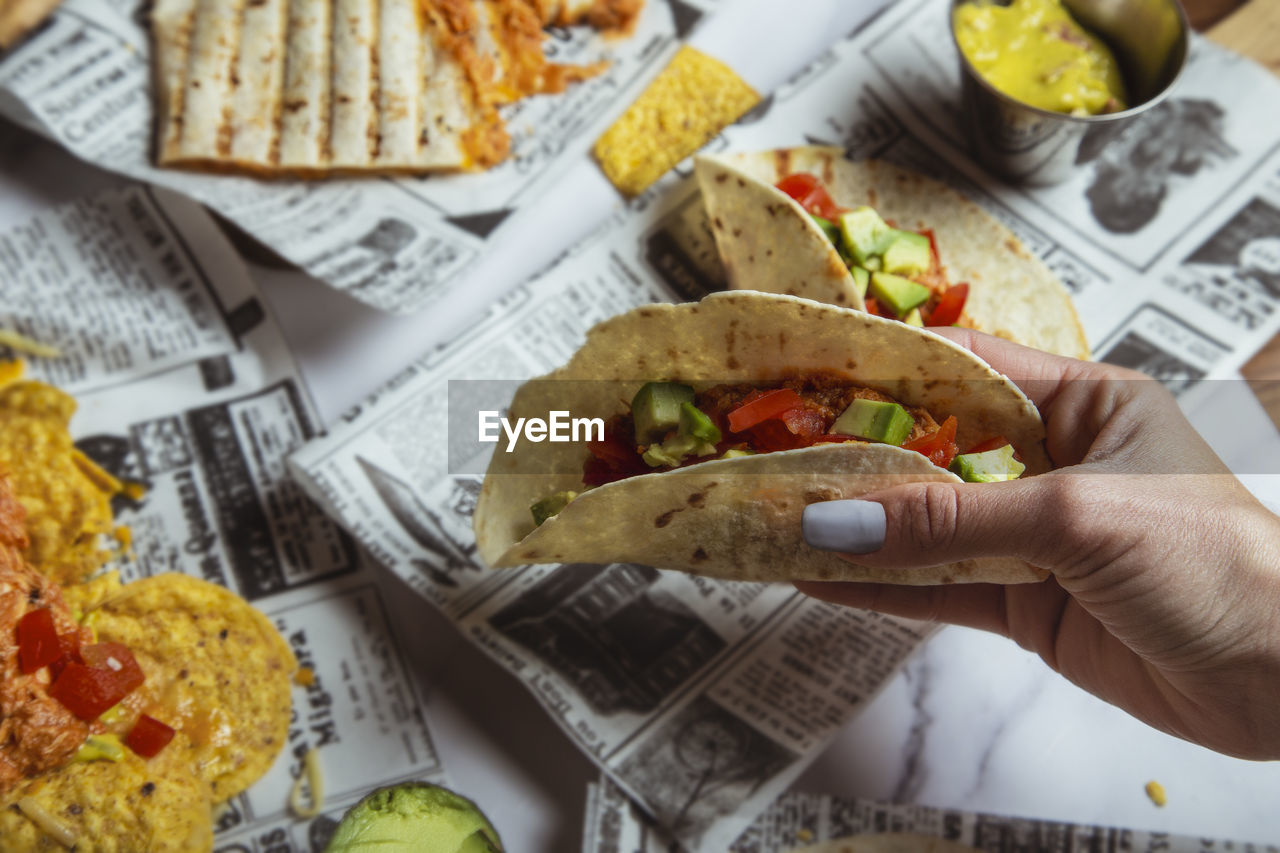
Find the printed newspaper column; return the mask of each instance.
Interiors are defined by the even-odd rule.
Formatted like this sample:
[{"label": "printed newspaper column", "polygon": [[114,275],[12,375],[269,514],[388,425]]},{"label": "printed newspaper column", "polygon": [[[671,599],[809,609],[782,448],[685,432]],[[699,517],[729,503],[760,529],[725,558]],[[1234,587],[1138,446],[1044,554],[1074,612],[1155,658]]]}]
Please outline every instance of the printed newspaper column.
[{"label": "printed newspaper column", "polygon": [[[726,850],[730,853],[798,853],[812,844],[843,839],[864,839],[887,833],[899,837],[894,850],[932,850],[930,840],[943,840],[967,849],[1001,853],[1052,853],[1063,850],[1125,850],[1137,853],[1202,853],[1235,848],[1257,850],[1261,853],[1276,853],[1280,847],[1121,828],[1035,820],[912,805],[878,803],[873,801],[789,791],[769,806]],[[612,853],[617,850],[638,853],[668,853],[675,845],[670,836],[638,809],[617,786],[604,777],[588,788],[582,853]]]},{"label": "printed newspaper column", "polygon": [[17,333],[58,352],[58,358],[29,360],[28,374],[77,395],[131,377],[234,352],[237,333],[219,307],[218,296],[160,200],[171,196],[137,185],[42,212],[0,234],[0,329]]}]

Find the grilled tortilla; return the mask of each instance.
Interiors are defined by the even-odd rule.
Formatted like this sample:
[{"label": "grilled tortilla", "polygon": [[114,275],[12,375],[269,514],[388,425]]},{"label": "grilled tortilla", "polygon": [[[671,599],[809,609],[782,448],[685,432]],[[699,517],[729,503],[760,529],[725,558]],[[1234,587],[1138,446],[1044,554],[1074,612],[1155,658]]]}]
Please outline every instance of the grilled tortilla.
[{"label": "grilled tortilla", "polygon": [[[487,471],[473,519],[480,556],[494,567],[561,562],[632,562],[740,580],[869,580],[914,584],[1038,581],[1044,573],[1017,559],[983,559],[905,572],[862,567],[806,545],[801,538],[801,513],[808,503],[852,497],[908,481],[960,482],[920,454],[894,445],[865,443],[829,444],[706,462],[620,480],[582,492],[553,517],[535,528],[529,507],[552,493],[583,490],[583,463],[589,453],[584,443],[534,443],[523,437],[508,454],[500,446]],[[1042,422],[1034,406],[1014,385],[968,351],[935,334],[855,311],[782,295],[730,292],[713,294],[699,303],[644,306],[597,325],[567,365],[519,388],[507,417],[547,417],[551,410],[567,410],[572,417],[611,418],[647,380],[674,380],[702,389],[722,383],[767,382],[818,371],[879,390],[906,405],[924,407],[936,417],[957,416],[959,444],[964,447],[997,433],[1008,439],[1023,458],[1028,476],[1049,470]]]},{"label": "grilled tortilla", "polygon": [[562,91],[569,83],[597,74],[604,66],[568,66],[549,63],[542,53],[542,26],[587,21],[602,28],[626,30],[639,12],[640,0],[594,0],[559,3],[525,0],[213,0],[156,0],[152,12],[159,165],[189,168],[246,171],[262,175],[320,176],[337,173],[416,173],[489,167],[507,157],[510,142],[497,108],[527,95]]},{"label": "grilled tortilla", "polygon": [[970,283],[970,292],[959,324],[1053,353],[1087,359],[1090,349],[1068,292],[1048,268],[1005,227],[947,186],[881,160],[849,161],[837,147],[802,147],[697,158],[696,171],[718,249],[732,288],[791,294],[845,307],[861,307],[862,301],[846,264],[827,236],[799,204],[773,186],[786,175],[809,172],[821,181],[838,207],[870,206],[901,229],[932,230],[950,281]]}]

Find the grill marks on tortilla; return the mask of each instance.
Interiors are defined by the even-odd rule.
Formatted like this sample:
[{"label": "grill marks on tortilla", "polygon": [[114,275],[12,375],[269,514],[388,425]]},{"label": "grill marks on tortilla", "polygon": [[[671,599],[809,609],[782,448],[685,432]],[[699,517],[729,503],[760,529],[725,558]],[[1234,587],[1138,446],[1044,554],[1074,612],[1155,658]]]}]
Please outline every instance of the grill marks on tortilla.
[{"label": "grill marks on tortilla", "polygon": [[[496,108],[530,94],[556,92],[602,71],[605,65],[572,66],[548,63],[542,49],[542,27],[550,22],[629,26],[639,10],[597,0],[573,4],[510,0],[156,0],[152,14],[155,43],[158,114],[158,157],[159,165],[244,170],[266,175],[341,172],[417,172],[493,165],[506,157],[511,142]],[[603,19],[596,15],[602,2],[616,13]]]},{"label": "grill marks on tortilla", "polygon": [[[256,172],[399,171],[467,167],[474,162],[464,143],[464,135],[480,119],[466,75],[456,56],[444,47],[438,21],[416,0],[159,0],[153,10],[160,114],[158,152],[160,165],[246,168]],[[484,47],[489,67],[501,74],[496,42],[489,36]],[[469,0],[483,29],[492,24],[481,0]]]}]

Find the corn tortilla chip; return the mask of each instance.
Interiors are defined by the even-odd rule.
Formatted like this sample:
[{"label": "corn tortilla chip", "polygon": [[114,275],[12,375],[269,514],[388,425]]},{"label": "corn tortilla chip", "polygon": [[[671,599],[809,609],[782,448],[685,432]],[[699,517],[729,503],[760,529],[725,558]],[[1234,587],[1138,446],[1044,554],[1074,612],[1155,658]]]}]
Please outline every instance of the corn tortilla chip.
[{"label": "corn tortilla chip", "polygon": [[96,631],[100,640],[127,644],[146,675],[146,683],[122,701],[122,730],[127,730],[140,713],[148,714],[185,734],[189,742],[186,750],[167,747],[164,752],[184,753],[209,786],[211,799],[218,803],[244,790],[266,772],[285,743],[291,712],[291,675],[297,664],[286,642],[264,615],[230,590],[183,574],[170,573],[135,581],[86,615],[85,623]]},{"label": "corn tortilla chip", "polygon": [[75,838],[75,850],[84,853],[195,853],[212,849],[213,840],[210,802],[207,783],[197,775],[188,757],[190,751],[181,734],[154,758],[146,761],[126,749],[121,760],[72,763],[56,772],[24,783],[6,798],[0,811],[0,837],[5,853],[66,852],[65,847],[15,804],[34,801],[35,811]]},{"label": "corn tortilla chip", "polygon": [[594,153],[608,179],[626,196],[638,195],[674,166],[698,149],[759,102],[760,96],[725,64],[686,45],[679,50],[668,65],[626,111],[595,143]]},{"label": "corn tortilla chip", "polygon": [[30,543],[23,556],[39,571],[61,583],[76,583],[89,577],[103,565],[110,555],[99,539],[114,530],[110,499],[123,486],[75,448],[67,428],[77,403],[69,394],[40,382],[14,380],[0,386],[0,469],[8,473],[13,489],[26,511],[26,528]]}]

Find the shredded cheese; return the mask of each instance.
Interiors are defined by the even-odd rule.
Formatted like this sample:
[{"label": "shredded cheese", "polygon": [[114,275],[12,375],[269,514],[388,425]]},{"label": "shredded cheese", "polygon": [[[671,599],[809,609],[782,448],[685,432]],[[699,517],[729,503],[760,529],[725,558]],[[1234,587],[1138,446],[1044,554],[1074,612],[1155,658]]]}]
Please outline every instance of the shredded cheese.
[{"label": "shredded cheese", "polygon": [[[289,807],[296,816],[303,818],[312,818],[319,814],[323,806],[324,789],[322,768],[319,761],[319,748],[311,747],[303,758],[303,770],[295,780],[289,796]],[[309,795],[309,805],[305,806],[302,803],[304,784]]]},{"label": "shredded cheese", "polygon": [[1159,782],[1152,780],[1147,783],[1145,787],[1146,793],[1156,807],[1164,807],[1167,802],[1166,792],[1163,786]]},{"label": "shredded cheese", "polygon": [[25,816],[39,827],[41,831],[69,849],[74,848],[77,839],[74,833],[60,822],[54,815],[40,805],[33,797],[27,796],[18,800],[16,804]]},{"label": "shredded cheese", "polygon": [[0,346],[5,346],[17,352],[41,358],[58,358],[62,353],[58,348],[41,343],[29,337],[11,330],[0,329]]}]

